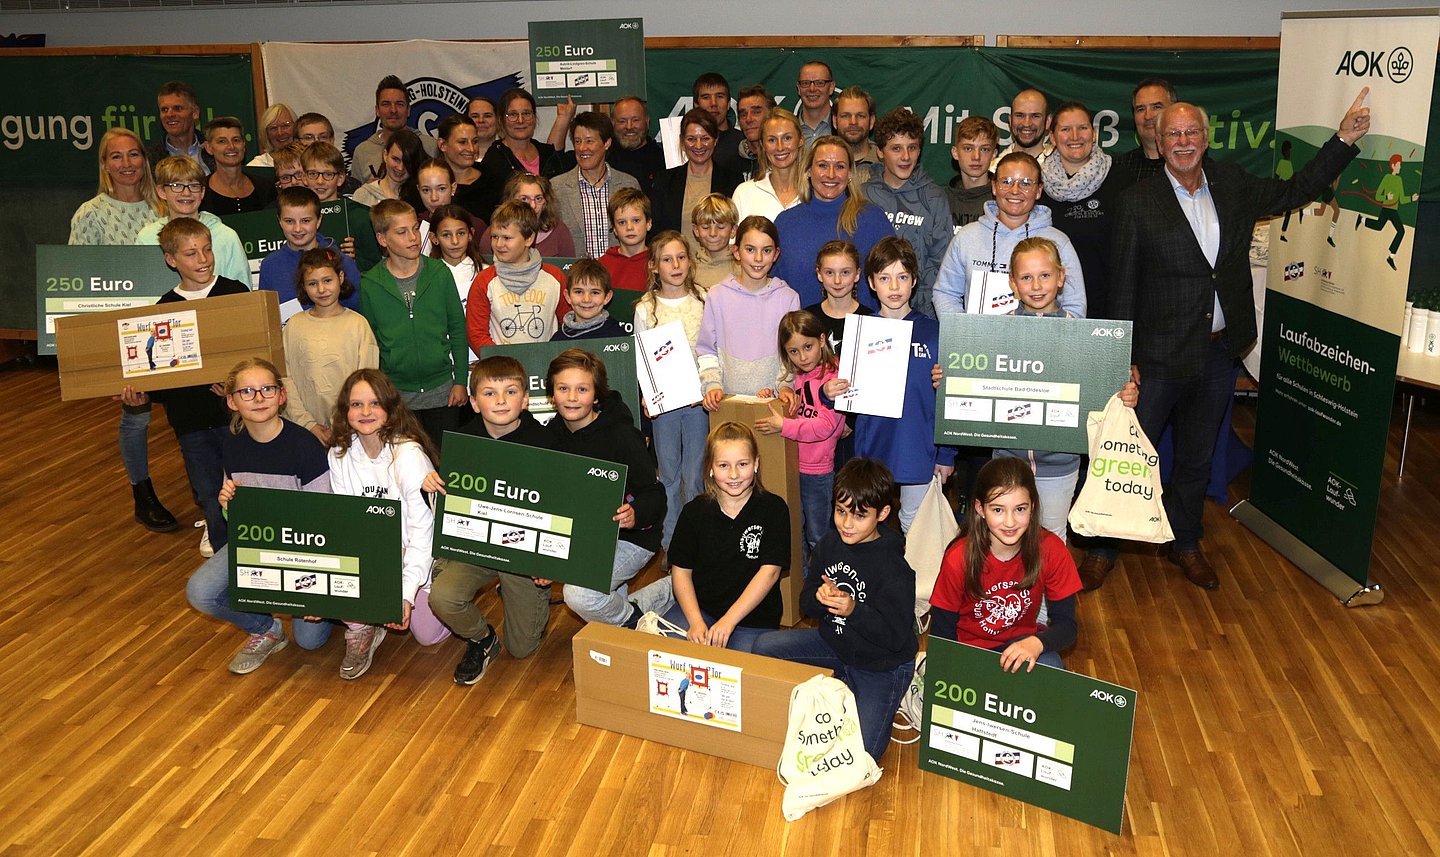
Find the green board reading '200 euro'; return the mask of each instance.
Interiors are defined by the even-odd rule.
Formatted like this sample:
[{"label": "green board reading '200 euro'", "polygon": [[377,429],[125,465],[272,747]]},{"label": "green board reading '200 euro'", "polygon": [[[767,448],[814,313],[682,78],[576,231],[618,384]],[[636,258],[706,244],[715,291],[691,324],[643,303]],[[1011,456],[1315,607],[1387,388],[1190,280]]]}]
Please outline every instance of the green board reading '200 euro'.
[{"label": "green board reading '200 euro'", "polygon": [[1120,835],[1137,697],[1136,691],[1063,670],[1039,665],[1031,672],[1007,673],[999,667],[1000,654],[932,636],[927,649],[919,769],[995,792],[1078,820]]},{"label": "green board reading '200 euro'", "polygon": [[153,246],[115,245],[85,246],[60,245],[39,245],[35,247],[37,311],[37,352],[42,355],[54,355],[56,351],[55,320],[64,316],[117,310],[152,305],[178,284],[178,277],[166,264],[159,247]]},{"label": "green board reading '200 euro'", "polygon": [[434,555],[496,570],[571,583],[604,592],[609,590],[619,525],[611,519],[623,502],[628,468],[621,464],[447,431],[443,440],[441,470],[447,489],[434,531]]},{"label": "green board reading '200 euro'", "polygon": [[945,314],[941,316],[940,359],[943,375],[936,397],[935,443],[939,444],[1085,453],[1088,447],[1086,423],[1088,412],[1103,410],[1107,400],[1129,380],[1131,321],[1052,318],[999,315]]},{"label": "green board reading '200 euro'", "polygon": [[230,606],[241,611],[311,616],[376,624],[402,620],[401,587],[403,513],[399,501],[315,492],[240,487],[228,505]]}]

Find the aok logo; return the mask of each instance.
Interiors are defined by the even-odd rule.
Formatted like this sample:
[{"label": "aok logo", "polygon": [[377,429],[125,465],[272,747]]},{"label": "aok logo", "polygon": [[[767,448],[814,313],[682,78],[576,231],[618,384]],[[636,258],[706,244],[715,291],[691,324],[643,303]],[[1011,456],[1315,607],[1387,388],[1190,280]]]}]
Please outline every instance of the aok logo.
[{"label": "aok logo", "polygon": [[606,352],[628,352],[630,348],[629,342],[622,342],[620,343],[612,343],[604,346],[603,351]]},{"label": "aok logo", "polygon": [[592,467],[587,472],[587,476],[595,476],[606,479],[613,482],[618,480],[619,476],[618,472],[614,470],[606,470],[599,468]]},{"label": "aok logo", "polygon": [[1090,694],[1090,698],[1096,699],[1114,704],[1117,707],[1122,708],[1126,707],[1128,703],[1126,698],[1121,695],[1098,689],[1094,689]]},{"label": "aok logo", "polygon": [[1335,72],[1336,77],[1342,75],[1357,77],[1388,77],[1394,83],[1403,83],[1408,79],[1414,67],[1414,59],[1410,49],[1401,46],[1393,49],[1387,55],[1385,51],[1347,50],[1342,57]]},{"label": "aok logo", "polygon": [[1124,339],[1124,328],[1120,327],[1108,328],[1098,327],[1092,329],[1091,337],[1098,337],[1120,339]]},{"label": "aok logo", "polygon": [[1285,265],[1284,269],[1283,278],[1287,282],[1301,278],[1304,274],[1305,264],[1302,260]]},{"label": "aok logo", "polygon": [[366,512],[368,514],[377,514],[384,515],[388,517],[393,517],[395,514],[395,508],[392,506],[381,507],[381,506],[372,505],[367,507]]}]

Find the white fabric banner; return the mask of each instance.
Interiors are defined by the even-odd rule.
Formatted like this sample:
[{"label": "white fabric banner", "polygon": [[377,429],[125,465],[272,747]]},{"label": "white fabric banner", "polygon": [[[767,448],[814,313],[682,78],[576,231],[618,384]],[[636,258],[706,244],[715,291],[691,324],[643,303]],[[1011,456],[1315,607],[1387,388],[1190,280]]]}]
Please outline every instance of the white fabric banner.
[{"label": "white fabric banner", "polygon": [[[409,125],[432,137],[442,119],[464,110],[470,98],[484,95],[496,101],[509,88],[530,85],[526,41],[472,43],[424,40],[354,44],[334,44],[267,42],[261,45],[268,101],[285,103],[297,113],[320,112],[330,119],[336,132],[336,143],[349,157],[356,145],[375,132],[375,87],[384,76],[394,73],[406,86],[411,105]],[[554,108],[540,108],[535,139],[544,139],[554,119]]]}]

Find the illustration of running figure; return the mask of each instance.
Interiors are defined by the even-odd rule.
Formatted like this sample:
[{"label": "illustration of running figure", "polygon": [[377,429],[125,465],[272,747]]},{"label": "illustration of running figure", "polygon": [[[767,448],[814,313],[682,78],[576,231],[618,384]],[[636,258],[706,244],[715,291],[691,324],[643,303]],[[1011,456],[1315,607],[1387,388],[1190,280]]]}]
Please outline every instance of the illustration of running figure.
[{"label": "illustration of running figure", "polygon": [[1374,217],[1366,220],[1363,215],[1358,215],[1355,229],[1358,229],[1362,220],[1367,228],[1376,231],[1382,230],[1387,223],[1394,226],[1396,234],[1389,247],[1387,263],[1393,270],[1397,270],[1394,260],[1394,255],[1403,240],[1405,228],[1399,216],[1399,206],[1404,203],[1418,201],[1418,193],[1406,197],[1402,181],[1399,174],[1403,161],[1402,157],[1397,154],[1391,156],[1389,162],[1390,174],[1383,177],[1375,192],[1374,201],[1381,207],[1381,211]]},{"label": "illustration of running figure", "polygon": [[1317,216],[1323,214],[1327,206],[1331,211],[1330,223],[1326,241],[1331,247],[1335,247],[1334,235],[1341,209],[1336,195],[1339,183],[1338,176],[1322,193],[1312,214]]},{"label": "illustration of running figure", "polygon": [[[1292,142],[1286,139],[1281,145],[1281,158],[1276,165],[1275,177],[1283,181],[1289,181],[1294,176],[1294,165],[1291,159],[1292,151]],[[1285,212],[1281,226],[1280,241],[1289,243],[1286,236],[1292,215],[1298,212],[1300,220],[1303,224],[1304,210],[1304,205],[1294,210]]]}]

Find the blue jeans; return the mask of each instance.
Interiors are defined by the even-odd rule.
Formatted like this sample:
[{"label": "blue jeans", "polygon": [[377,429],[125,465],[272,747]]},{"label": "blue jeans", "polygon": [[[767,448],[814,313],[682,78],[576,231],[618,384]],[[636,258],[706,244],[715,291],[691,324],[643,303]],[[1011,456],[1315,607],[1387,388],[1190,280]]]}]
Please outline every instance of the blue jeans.
[{"label": "blue jeans", "polygon": [[[186,597],[191,606],[202,613],[231,624],[248,634],[262,634],[272,629],[274,618],[269,614],[241,612],[230,608],[228,598],[230,576],[227,550],[217,549],[216,554],[205,561],[189,578],[186,585]],[[296,616],[292,625],[292,638],[302,648],[309,650],[319,649],[328,639],[334,624],[328,621],[310,622]]]},{"label": "blue jeans", "polygon": [[652,420],[653,442],[658,464],[659,477],[665,489],[667,501],[667,510],[663,525],[662,543],[667,549],[682,507],[703,490],[703,475],[702,468],[705,445],[709,430],[709,417],[701,404],[661,414]]},{"label": "blue jeans", "polygon": [[[757,639],[774,629],[755,628],[737,625],[729,637],[725,648],[736,651],[751,652]],[[677,601],[665,614],[663,618],[688,631],[689,623],[683,611]],[[716,619],[710,614],[702,609],[701,614],[707,626],[713,625]]]},{"label": "blue jeans", "polygon": [[148,430],[151,420],[151,403],[136,407],[123,406],[119,424],[119,446],[123,464],[132,485],[142,482],[149,478],[148,463]]},{"label": "blue jeans", "polygon": [[800,499],[803,517],[802,559],[804,567],[808,568],[810,555],[818,541],[833,527],[833,513],[834,503],[833,494],[834,472],[823,474],[799,474]]},{"label": "blue jeans", "polygon": [[[563,585],[563,597],[566,604],[586,622],[599,622],[612,625],[623,625],[630,616],[632,598],[627,583],[654,557],[654,553],[621,538],[617,544],[612,570],[611,586],[609,592],[601,592],[572,584]],[[667,576],[634,593],[633,599],[642,613],[650,610],[663,616],[674,603],[669,577]]]},{"label": "blue jeans", "polygon": [[878,763],[890,742],[893,718],[902,697],[908,688],[914,671],[913,658],[889,670],[875,671],[858,669],[842,662],[816,629],[769,631],[756,641],[753,650],[755,654],[831,669],[836,677],[846,684],[855,696],[858,716],[865,749]]},{"label": "blue jeans", "polygon": [[[1173,428],[1174,463],[1169,484],[1164,487],[1163,504],[1174,534],[1173,550],[1183,552],[1198,550],[1203,533],[1202,519],[1215,445],[1228,403],[1233,394],[1235,361],[1230,357],[1227,338],[1223,335],[1208,344],[1205,362],[1199,375],[1184,379],[1149,378],[1141,371],[1141,390],[1135,413],[1143,432],[1153,443],[1157,442],[1167,424]],[[1116,540],[1097,540],[1090,553],[1113,559],[1119,554]]]},{"label": "blue jeans", "polygon": [[228,541],[228,529],[218,499],[224,476],[221,453],[222,445],[229,432],[228,425],[176,434],[195,503],[203,512],[208,528],[208,537],[213,548],[219,553]]}]

